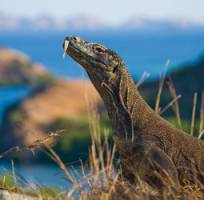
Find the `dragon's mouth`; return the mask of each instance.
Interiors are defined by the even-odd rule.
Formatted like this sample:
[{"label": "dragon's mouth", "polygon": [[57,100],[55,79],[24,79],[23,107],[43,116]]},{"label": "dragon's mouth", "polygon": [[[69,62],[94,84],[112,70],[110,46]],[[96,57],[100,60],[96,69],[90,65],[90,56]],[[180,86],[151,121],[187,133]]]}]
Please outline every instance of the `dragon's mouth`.
[{"label": "dragon's mouth", "polygon": [[97,66],[97,65],[105,68],[105,62],[104,62],[95,56],[93,52],[93,44],[83,40],[79,40],[81,39],[77,37],[66,37],[63,44],[64,53],[63,56],[66,54],[73,58],[74,60],[86,68],[93,66]]},{"label": "dragon's mouth", "polygon": [[85,55],[85,53],[79,48],[79,44],[78,46],[74,41],[73,43],[72,38],[67,38],[64,40],[63,47],[64,51],[64,55],[66,54],[73,58],[75,60],[80,63],[80,61]]},{"label": "dragon's mouth", "polygon": [[72,39],[67,39],[67,37],[64,41],[63,45],[64,53],[65,53],[71,56],[70,54],[77,52],[81,54],[83,52],[81,51],[80,50],[71,40]]},{"label": "dragon's mouth", "polygon": [[67,52],[69,45],[70,42],[66,39],[65,40],[63,44],[64,54]]}]

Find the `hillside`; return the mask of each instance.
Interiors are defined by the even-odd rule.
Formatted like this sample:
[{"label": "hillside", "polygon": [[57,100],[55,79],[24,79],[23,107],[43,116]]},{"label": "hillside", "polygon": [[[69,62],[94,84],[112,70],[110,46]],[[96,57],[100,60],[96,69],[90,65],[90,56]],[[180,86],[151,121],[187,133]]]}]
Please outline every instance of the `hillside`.
[{"label": "hillside", "polygon": [[177,31],[190,30],[203,31],[204,29],[203,24],[195,20],[190,20],[186,18],[174,19],[153,19],[149,17],[144,17],[132,16],[123,22],[118,24],[117,25],[109,21],[103,19],[99,17],[87,14],[78,14],[71,17],[65,17],[59,18],[48,14],[42,13],[37,16],[32,18],[28,17],[20,17],[0,12],[0,22],[1,26],[0,33],[6,31],[38,31],[48,31],[52,30],[56,31],[85,30],[113,30],[120,31],[125,29],[125,30],[129,31],[133,30],[146,32],[147,31]]},{"label": "hillside", "polygon": [[65,81],[59,80],[49,86],[37,91],[31,96],[20,103],[8,109],[5,116],[4,115],[3,125],[0,130],[1,144],[4,149],[8,148],[15,145],[28,145],[39,139],[43,139],[49,132],[58,131],[62,132],[61,144],[58,151],[63,151],[63,148],[69,148],[71,147],[64,144],[74,145],[75,138],[79,138],[77,140],[89,138],[89,130],[88,115],[89,109],[92,109],[99,113],[104,113],[105,110],[100,97],[93,86],[89,81],[79,80]]},{"label": "hillside", "polygon": [[32,62],[27,56],[22,53],[18,51],[7,49],[0,49],[0,86],[17,85],[21,85],[34,86],[42,84],[48,82],[52,81],[53,78],[51,76],[44,68],[42,65],[35,63]]},{"label": "hillside", "polygon": [[[180,100],[179,99],[179,103],[181,114],[181,116],[186,119],[190,119],[191,117],[192,110],[193,104],[193,97],[195,92],[199,93],[198,94],[197,115],[198,117],[200,107],[201,99],[201,94],[204,90],[204,57],[202,57],[196,62],[192,63],[181,66],[174,71],[170,72],[167,76],[165,81],[164,88],[162,93],[161,104],[163,106],[167,105],[172,98],[169,93],[169,89],[168,84],[169,80],[172,79],[177,95],[181,94],[182,96]],[[154,107],[155,103],[155,101],[159,86],[159,80],[144,84],[140,88],[142,93],[145,97],[152,107]],[[172,112],[167,112],[167,115],[172,115]]]}]

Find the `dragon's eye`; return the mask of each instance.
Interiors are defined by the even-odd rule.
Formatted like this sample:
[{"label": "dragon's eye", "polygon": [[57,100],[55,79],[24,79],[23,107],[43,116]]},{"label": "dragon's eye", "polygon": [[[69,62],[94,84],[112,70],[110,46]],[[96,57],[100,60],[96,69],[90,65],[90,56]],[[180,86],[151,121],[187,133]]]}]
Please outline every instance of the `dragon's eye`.
[{"label": "dragon's eye", "polygon": [[95,49],[96,53],[101,53],[105,52],[105,48],[101,46],[97,45],[96,47],[95,45],[94,51]]}]

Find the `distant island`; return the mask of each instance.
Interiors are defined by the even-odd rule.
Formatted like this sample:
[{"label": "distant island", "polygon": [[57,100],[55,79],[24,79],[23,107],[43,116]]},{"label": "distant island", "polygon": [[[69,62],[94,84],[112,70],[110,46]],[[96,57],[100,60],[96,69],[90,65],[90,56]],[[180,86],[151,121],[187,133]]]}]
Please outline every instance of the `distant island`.
[{"label": "distant island", "polygon": [[204,30],[204,24],[193,21],[183,19],[173,20],[168,20],[164,19],[157,20],[145,18],[132,17],[126,21],[118,25],[114,26],[107,22],[97,18],[96,17],[83,14],[75,16],[71,18],[64,18],[60,19],[47,15],[42,14],[35,18],[17,17],[8,15],[4,13],[0,13],[0,21],[1,27],[0,32],[5,31],[31,30],[35,31],[50,30],[60,31],[75,30],[105,30],[110,29],[108,30],[115,29],[130,30],[147,31],[145,30],[153,31],[157,31],[180,30]]}]

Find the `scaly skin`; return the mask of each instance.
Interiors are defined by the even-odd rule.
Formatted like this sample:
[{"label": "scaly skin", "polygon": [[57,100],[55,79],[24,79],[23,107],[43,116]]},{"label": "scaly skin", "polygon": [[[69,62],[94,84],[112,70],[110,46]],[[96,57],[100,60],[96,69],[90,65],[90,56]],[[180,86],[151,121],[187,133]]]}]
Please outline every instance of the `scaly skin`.
[{"label": "scaly skin", "polygon": [[204,142],[187,134],[176,128],[153,111],[143,99],[139,93],[122,60],[117,54],[103,46],[95,43],[88,42],[78,37],[65,37],[66,48],[65,52],[77,62],[83,66],[91,80],[101,96],[107,109],[112,125],[113,133],[113,137],[121,157],[122,172],[125,177],[133,183],[138,176],[152,185],[160,185],[164,183],[182,184],[183,186],[187,182],[195,183],[195,179],[203,184],[202,172],[204,171]]}]

